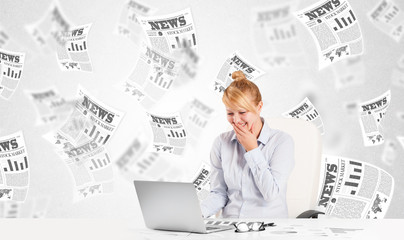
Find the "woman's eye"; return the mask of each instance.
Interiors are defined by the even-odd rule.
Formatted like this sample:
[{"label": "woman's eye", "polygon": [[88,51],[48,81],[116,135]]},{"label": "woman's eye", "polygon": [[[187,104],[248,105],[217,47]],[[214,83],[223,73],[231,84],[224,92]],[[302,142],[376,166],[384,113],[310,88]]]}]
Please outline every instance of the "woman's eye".
[{"label": "woman's eye", "polygon": [[227,113],[227,115],[231,116],[232,115],[234,114],[232,113]]},{"label": "woman's eye", "polygon": [[245,112],[240,112],[240,114],[243,114],[247,112]]}]

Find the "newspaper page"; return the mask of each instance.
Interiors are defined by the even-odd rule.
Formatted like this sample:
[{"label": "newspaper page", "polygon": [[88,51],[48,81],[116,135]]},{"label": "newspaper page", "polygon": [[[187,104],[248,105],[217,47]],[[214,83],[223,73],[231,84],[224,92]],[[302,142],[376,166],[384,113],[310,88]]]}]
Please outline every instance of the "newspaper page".
[{"label": "newspaper page", "polygon": [[8,51],[0,48],[0,69],[1,73],[0,78],[0,97],[6,100],[9,100],[15,91],[17,87],[22,76],[25,58],[25,53]]},{"label": "newspaper page", "polygon": [[375,7],[375,8],[368,12],[368,17],[375,27],[386,34],[397,42],[401,40],[404,34],[404,14],[402,8],[398,6],[395,0],[381,0]]},{"label": "newspaper page", "polygon": [[146,17],[152,15],[157,10],[144,3],[139,1],[129,0],[124,4],[119,20],[115,29],[115,33],[119,35],[127,37],[131,40],[136,44],[140,43],[144,38],[142,27],[137,19],[138,16]]},{"label": "newspaper page", "polygon": [[320,176],[319,198],[316,206],[327,215],[340,218],[351,218],[374,219],[379,219],[384,218],[390,204],[394,190],[394,180],[392,176],[382,169],[370,164],[357,160],[343,157],[323,155]]},{"label": "newspaper page", "polygon": [[100,145],[104,145],[108,143],[112,135],[115,131],[123,117],[123,113],[108,106],[93,96],[86,90],[79,85],[78,92],[78,99],[76,102],[75,108],[69,118],[65,123],[58,131],[61,135],[68,139],[74,145],[79,145],[87,142],[91,140],[95,141]]},{"label": "newspaper page", "polygon": [[136,163],[145,152],[149,145],[145,135],[143,132],[136,132],[138,133],[134,134],[135,138],[122,154],[115,162],[115,164],[118,168],[123,174],[132,170],[132,166]]},{"label": "newspaper page", "polygon": [[211,172],[210,167],[208,164],[202,163],[197,172],[195,177],[194,178],[193,183],[196,190],[199,201],[203,201],[209,195],[210,191],[210,178]]},{"label": "newspaper page", "polygon": [[75,108],[76,103],[77,99],[76,97],[70,98],[67,99],[63,97],[64,101],[64,103],[57,107],[55,106],[52,110],[56,117],[56,121],[53,124],[53,125],[58,127],[66,121],[71,115]]},{"label": "newspaper page", "polygon": [[151,144],[150,141],[144,132],[138,132],[133,136],[137,136],[135,138],[118,159],[114,161],[119,170],[122,177],[130,182],[134,179],[151,180],[157,180],[161,181],[164,180],[175,181],[180,180],[183,174],[179,168],[174,165],[170,161],[160,154],[156,152],[152,152],[148,151]]},{"label": "newspaper page", "polygon": [[[75,202],[83,200],[98,195],[108,193],[112,193],[114,188],[113,180],[114,176],[111,162],[110,157],[105,147],[99,147],[90,152],[89,154],[80,156],[81,155],[75,155],[75,163],[68,164],[68,168],[69,167],[74,177],[77,186],[73,186],[74,194],[74,200]],[[71,149],[70,153],[77,153],[79,148]],[[86,148],[86,146],[80,147],[81,149]],[[94,142],[90,142],[90,144],[94,144]]]},{"label": "newspaper page", "polygon": [[195,50],[189,47],[184,47],[186,48],[182,48],[177,54],[174,55],[180,55],[175,57],[180,64],[177,78],[174,82],[174,86],[181,86],[186,84],[196,79],[196,77],[200,62],[200,57]]},{"label": "newspaper page", "polygon": [[345,59],[344,59],[332,65],[332,69],[336,80],[335,83],[335,89],[340,90],[345,89],[350,87],[357,86],[364,84],[365,80],[365,66],[360,55]]},{"label": "newspaper page", "polygon": [[100,194],[113,192],[113,172],[111,159],[105,147],[122,119],[124,114],[106,105],[91,95],[83,88],[79,87],[78,99],[73,112],[63,125],[56,131],[43,136],[54,145],[56,152],[67,165],[74,179],[75,183],[73,187],[75,202],[83,200]]},{"label": "newspaper page", "polygon": [[53,144],[56,152],[68,167],[75,183],[73,187],[74,198],[73,201],[76,202],[95,196],[106,193],[113,193],[113,176],[112,162],[108,153],[105,147],[94,139],[80,145],[74,145],[67,139],[57,132],[51,132],[44,137]]},{"label": "newspaper page", "polygon": [[49,8],[45,13],[38,21],[28,25],[26,25],[26,29],[38,46],[45,52],[56,51],[58,45],[64,44],[63,43],[61,32],[69,31],[72,24],[67,18],[63,12],[58,0],[53,0]]},{"label": "newspaper page", "polygon": [[24,140],[23,133],[20,131],[10,135],[0,137],[0,201],[13,201],[24,202],[28,191],[30,173],[29,166],[28,154],[26,150],[26,146]]},{"label": "newspaper page", "polygon": [[374,146],[382,144],[384,142],[384,138],[382,134],[382,121],[390,104],[391,100],[391,94],[390,90],[389,90],[380,96],[365,102],[360,103],[361,108],[360,109],[360,116],[359,120],[362,132],[363,142],[364,140],[364,146]]},{"label": "newspaper page", "polygon": [[226,60],[223,64],[214,82],[214,91],[222,94],[224,91],[233,81],[232,76],[231,78],[232,73],[239,70],[243,72],[248,80],[252,81],[266,73],[264,71],[255,66],[249,62],[236,51],[228,58]]},{"label": "newspaper page", "polygon": [[355,13],[347,0],[321,0],[315,4],[297,12],[296,13],[297,18],[309,29],[312,36],[316,41],[319,57],[319,68],[321,69],[333,63],[354,55],[359,55],[363,53],[363,42],[361,30]]},{"label": "newspaper page", "polygon": [[295,107],[282,114],[284,117],[289,118],[293,118],[307,120],[305,121],[311,122],[317,127],[321,135],[324,135],[325,131],[324,130],[323,122],[320,115],[314,106],[307,97]]},{"label": "newspaper page", "polygon": [[252,33],[255,49],[265,69],[291,67],[300,67],[305,63],[304,58],[303,50],[296,31],[296,19],[292,13],[296,11],[297,1],[289,1],[281,2],[267,6],[262,6],[252,9]]},{"label": "newspaper page", "polygon": [[176,181],[181,180],[183,173],[174,165],[167,159],[159,153],[155,152],[151,152],[147,151],[148,145],[144,142],[139,141],[136,138],[133,142],[116,162],[116,164],[120,171],[121,176],[125,179],[131,182],[135,179],[149,180],[153,180],[164,181],[162,180]]},{"label": "newspaper page", "polygon": [[51,86],[53,87],[46,88],[42,90],[24,90],[25,93],[30,100],[33,104],[35,108],[37,113],[37,117],[36,124],[39,125],[54,123],[58,120],[65,119],[71,112],[73,108],[70,105],[60,94],[56,88],[57,87]]},{"label": "newspaper page", "polygon": [[23,52],[25,53],[24,62],[29,62],[34,54],[31,54],[32,50],[32,49],[25,46],[21,43],[20,42],[20,38],[18,38],[14,37],[9,34],[9,30],[7,30],[0,24],[0,49],[11,49],[15,52]]},{"label": "newspaper page", "polygon": [[178,75],[179,67],[180,63],[175,59],[170,56],[159,51],[143,43],[141,50],[141,53],[130,76],[128,78],[123,85],[123,91],[128,94],[136,98],[136,99],[141,105],[147,109],[151,107],[163,97],[172,87],[175,80]]},{"label": "newspaper page", "polygon": [[167,15],[146,17],[140,16],[137,17],[152,47],[166,53],[172,53],[186,47],[189,47],[197,51],[198,46],[194,22],[192,16],[191,9],[189,8]]},{"label": "newspaper page", "polygon": [[180,179],[182,175],[181,171],[177,168],[166,158],[159,153],[155,152],[150,152],[146,151],[142,156],[137,159],[134,159],[134,164],[130,168],[129,173],[126,178],[130,181],[133,181],[134,178],[138,179],[149,180],[156,180],[161,181],[167,179],[171,181],[181,180]]},{"label": "newspaper page", "polygon": [[187,133],[185,130],[181,117],[179,113],[175,113],[169,116],[163,116],[147,113],[148,118],[153,132],[153,151],[161,153],[168,153],[177,155],[181,155],[185,149],[187,137]]},{"label": "newspaper page", "polygon": [[88,50],[88,42],[87,38],[92,24],[87,24],[81,26],[73,27],[68,31],[64,31],[60,32],[62,44],[57,44],[57,58],[59,66],[62,71],[79,71],[92,72],[92,66]]}]

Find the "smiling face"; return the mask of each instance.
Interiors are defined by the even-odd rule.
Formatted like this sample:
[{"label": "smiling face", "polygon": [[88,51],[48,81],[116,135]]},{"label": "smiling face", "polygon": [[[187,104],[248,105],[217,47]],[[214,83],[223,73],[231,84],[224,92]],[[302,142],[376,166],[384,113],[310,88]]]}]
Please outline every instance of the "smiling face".
[{"label": "smiling face", "polygon": [[227,115],[227,119],[230,124],[233,124],[239,127],[247,128],[250,132],[254,132],[258,136],[262,127],[262,123],[260,118],[260,114],[263,104],[260,92],[258,87],[252,82],[248,80],[244,74],[240,71],[236,71],[231,75],[234,80],[225,90],[223,94],[222,100],[226,107]]},{"label": "smiling face", "polygon": [[[247,110],[247,109],[241,107],[235,106],[226,106],[227,118],[227,119],[230,124],[234,124],[243,127],[247,124],[247,129],[251,130],[252,126],[259,126],[258,122],[261,122],[260,118],[260,114],[262,107],[262,102],[261,102],[256,106],[254,108],[255,112]],[[252,103],[251,101],[252,106],[254,106]]]}]

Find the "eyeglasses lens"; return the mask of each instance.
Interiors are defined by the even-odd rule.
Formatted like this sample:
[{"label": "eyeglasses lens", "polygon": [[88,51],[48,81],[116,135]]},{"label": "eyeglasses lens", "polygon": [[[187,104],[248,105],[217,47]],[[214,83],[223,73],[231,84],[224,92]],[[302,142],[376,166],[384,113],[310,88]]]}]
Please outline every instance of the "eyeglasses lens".
[{"label": "eyeglasses lens", "polygon": [[236,232],[240,232],[257,231],[264,230],[263,226],[263,222],[255,222],[251,223],[241,222],[242,223],[234,224],[234,225],[236,228]]},{"label": "eyeglasses lens", "polygon": [[236,227],[239,232],[245,232],[250,230],[250,229],[247,223],[242,222],[242,223],[237,224]]},{"label": "eyeglasses lens", "polygon": [[264,224],[261,222],[254,222],[250,227],[251,230],[254,231],[258,231],[262,228],[260,227]]}]

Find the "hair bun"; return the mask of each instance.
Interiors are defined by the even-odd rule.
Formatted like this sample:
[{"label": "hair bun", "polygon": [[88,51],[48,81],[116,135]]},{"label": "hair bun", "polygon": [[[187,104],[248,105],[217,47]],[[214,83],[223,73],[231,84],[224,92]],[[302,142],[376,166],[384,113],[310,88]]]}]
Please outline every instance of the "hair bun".
[{"label": "hair bun", "polygon": [[240,70],[233,72],[232,75],[232,79],[234,79],[234,81],[247,80],[247,79],[244,73]]}]

